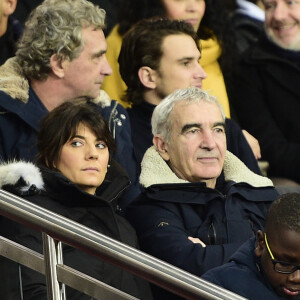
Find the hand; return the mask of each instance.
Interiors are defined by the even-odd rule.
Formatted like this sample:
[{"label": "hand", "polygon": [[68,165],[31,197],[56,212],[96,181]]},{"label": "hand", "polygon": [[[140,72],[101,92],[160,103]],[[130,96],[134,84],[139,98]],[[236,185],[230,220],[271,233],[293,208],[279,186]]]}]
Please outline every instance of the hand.
[{"label": "hand", "polygon": [[202,245],[202,247],[206,247],[206,244],[202,242],[199,238],[188,237],[188,239],[194,243],[198,243]]},{"label": "hand", "polygon": [[243,133],[249,145],[252,150],[254,155],[257,160],[261,158],[261,152],[259,143],[257,139],[250,134],[245,130],[242,130]]}]

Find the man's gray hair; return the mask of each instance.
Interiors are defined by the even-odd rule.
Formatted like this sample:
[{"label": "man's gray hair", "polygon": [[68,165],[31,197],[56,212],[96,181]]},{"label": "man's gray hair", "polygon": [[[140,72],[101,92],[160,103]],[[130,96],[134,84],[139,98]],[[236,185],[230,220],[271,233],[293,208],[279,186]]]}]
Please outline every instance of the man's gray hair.
[{"label": "man's gray hair", "polygon": [[18,49],[16,55],[19,63],[22,67],[25,76],[38,80],[42,80],[47,78],[51,70],[50,59],[53,54],[57,55],[58,60],[62,61],[66,60],[70,61],[79,56],[84,46],[82,34],[82,30],[90,26],[97,30],[105,28],[105,11],[87,0],[46,0],[33,11],[25,24],[24,33],[18,45]]},{"label": "man's gray hair", "polygon": [[168,96],[162,100],[160,104],[155,108],[153,113],[151,122],[152,126],[152,131],[153,135],[159,134],[161,136],[168,142],[170,141],[171,129],[172,124],[170,115],[176,103],[184,102],[188,105],[194,103],[205,102],[215,104],[219,107],[223,119],[225,122],[225,116],[224,111],[221,105],[218,101],[216,97],[211,95],[206,91],[201,90],[200,88],[194,87],[188,87],[190,88],[180,89],[176,90]]}]

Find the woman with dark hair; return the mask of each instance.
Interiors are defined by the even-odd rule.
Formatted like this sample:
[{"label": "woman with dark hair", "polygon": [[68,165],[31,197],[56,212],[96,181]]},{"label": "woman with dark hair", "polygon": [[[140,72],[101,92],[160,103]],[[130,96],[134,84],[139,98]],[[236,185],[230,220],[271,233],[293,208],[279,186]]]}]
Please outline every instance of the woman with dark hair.
[{"label": "woman with dark hair", "polygon": [[228,50],[222,40],[226,38],[226,45],[230,44],[230,39],[231,35],[226,33],[226,26],[229,15],[229,10],[223,0],[208,1],[202,0],[186,0],[182,1],[166,0],[127,0],[124,4],[120,11],[119,24],[115,26],[107,38],[108,47],[107,58],[113,70],[113,74],[104,79],[102,87],[110,96],[110,97],[119,101],[127,107],[128,103],[122,102],[124,93],[126,86],[122,80],[119,71],[119,67],[117,62],[124,34],[138,21],[145,18],[150,18],[159,16],[171,19],[180,19],[192,24],[195,30],[198,34],[202,57],[200,63],[207,74],[207,78],[203,82],[203,89],[208,90],[219,99],[225,111],[226,117],[230,117],[230,111],[227,93],[223,75],[219,62],[222,52],[228,56],[223,61],[229,64],[230,60],[229,55],[234,52]]},{"label": "woman with dark hair", "polygon": [[[64,103],[52,111],[43,119],[38,137],[38,149],[37,164],[40,169],[30,163],[9,163],[0,166],[0,187],[20,195],[33,203],[80,223],[107,236],[127,244],[133,247],[137,247],[137,241],[135,232],[126,220],[116,213],[116,201],[129,184],[128,177],[118,165],[111,158],[111,154],[115,149],[115,143],[111,135],[106,122],[95,108],[94,104],[83,99]],[[67,245],[63,245],[63,258],[65,264],[141,299],[151,299],[148,284],[127,272]],[[41,234],[2,217],[0,229],[2,235],[34,250],[42,253],[42,243]],[[22,279],[22,293],[25,299],[46,299],[47,295],[44,276],[26,268],[22,267],[20,275]],[[89,299],[91,298],[72,289],[67,289],[67,299]],[[19,164],[20,168],[15,168]],[[7,178],[12,178],[9,182]]]}]

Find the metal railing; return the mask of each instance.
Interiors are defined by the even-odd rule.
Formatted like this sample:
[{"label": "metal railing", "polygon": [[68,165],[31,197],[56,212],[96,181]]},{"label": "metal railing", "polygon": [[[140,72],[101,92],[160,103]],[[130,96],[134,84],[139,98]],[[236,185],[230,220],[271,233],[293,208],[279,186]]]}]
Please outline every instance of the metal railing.
[{"label": "metal railing", "polygon": [[43,233],[44,255],[38,253],[4,238],[0,238],[0,255],[26,266],[45,275],[47,284],[48,299],[58,300],[65,299],[64,289],[60,286],[65,284],[96,299],[136,299],[136,298],[86,275],[63,264],[60,247],[56,247],[54,240],[60,241],[88,253],[128,271],[146,280],[187,299],[214,299],[241,300],[245,298],[204,280],[145,253],[95,231],[78,223],[52,212],[14,195],[0,189],[0,215],[37,230]]}]

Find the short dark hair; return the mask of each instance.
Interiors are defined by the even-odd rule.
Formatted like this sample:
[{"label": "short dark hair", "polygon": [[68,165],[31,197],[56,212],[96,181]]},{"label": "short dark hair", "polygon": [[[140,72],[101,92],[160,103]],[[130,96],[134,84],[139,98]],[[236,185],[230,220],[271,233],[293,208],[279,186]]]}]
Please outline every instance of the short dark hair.
[{"label": "short dark hair", "polygon": [[269,209],[267,214],[266,225],[266,233],[273,230],[277,230],[281,228],[286,229],[300,233],[300,193],[289,193],[281,195],[277,200],[275,200],[272,204]]},{"label": "short dark hair", "polygon": [[140,104],[143,100],[143,93],[145,88],[140,81],[138,75],[138,71],[142,66],[147,66],[155,70],[159,69],[161,58],[163,54],[162,49],[162,44],[165,37],[172,35],[183,34],[192,37],[199,50],[197,35],[191,25],[183,21],[163,19],[146,19],[140,21],[136,24],[124,35],[121,50],[118,58],[120,74],[127,86],[126,95],[125,93],[124,101],[135,104]]},{"label": "short dark hair", "polygon": [[60,152],[65,143],[75,136],[79,125],[83,124],[89,128],[97,137],[99,140],[103,140],[106,144],[109,150],[110,154],[116,150],[115,142],[109,130],[107,123],[98,110],[97,105],[83,98],[65,102],[57,107],[44,117],[41,124],[37,140],[38,154],[36,160],[38,165],[42,167],[46,167],[55,171],[55,166],[59,158]]}]

